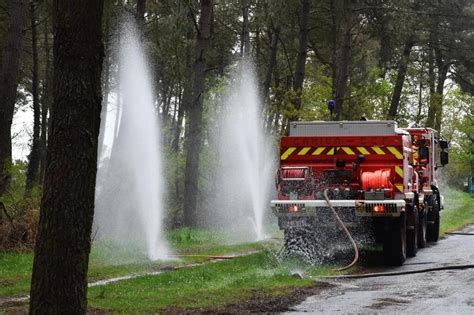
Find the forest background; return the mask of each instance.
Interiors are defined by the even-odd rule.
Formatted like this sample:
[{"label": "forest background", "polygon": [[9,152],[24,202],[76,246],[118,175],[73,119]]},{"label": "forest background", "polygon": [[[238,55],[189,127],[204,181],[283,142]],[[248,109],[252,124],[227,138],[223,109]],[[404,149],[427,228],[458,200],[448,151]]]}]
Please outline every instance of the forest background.
[{"label": "forest background", "polygon": [[[445,182],[461,189],[466,177],[474,174],[474,3],[468,0],[434,0],[430,1],[394,0],[303,0],[299,1],[241,0],[198,1],[192,0],[159,0],[117,1],[105,0],[103,26],[105,52],[102,75],[103,114],[120,112],[116,96],[120,86],[114,48],[120,40],[119,26],[125,14],[133,16],[140,27],[153,74],[156,99],[156,112],[162,122],[168,193],[168,228],[195,225],[197,213],[206,206],[215,184],[209,180],[213,168],[212,129],[217,123],[213,118],[221,103],[220,99],[239,60],[244,57],[253,61],[263,105],[262,119],[266,130],[276,139],[285,133],[289,120],[325,120],[394,119],[402,126],[415,125],[434,127],[450,144],[450,163],[443,171]],[[53,4],[51,0],[19,1],[0,0],[0,62],[1,66],[0,104],[0,193],[11,217],[21,216],[31,209],[38,209],[44,175],[52,94],[53,54]],[[27,156],[14,154],[23,158],[12,160],[12,142],[15,153],[21,145],[21,133],[28,139]],[[32,114],[32,123],[16,125],[12,134],[12,121]],[[114,148],[101,137],[98,146],[109,152]],[[330,114],[326,103],[331,99],[335,101],[334,114]],[[209,22],[207,27],[198,23],[204,15]],[[205,94],[195,97],[202,85]],[[19,71],[16,76],[14,69],[17,62]],[[100,163],[108,162],[106,154]]]}]

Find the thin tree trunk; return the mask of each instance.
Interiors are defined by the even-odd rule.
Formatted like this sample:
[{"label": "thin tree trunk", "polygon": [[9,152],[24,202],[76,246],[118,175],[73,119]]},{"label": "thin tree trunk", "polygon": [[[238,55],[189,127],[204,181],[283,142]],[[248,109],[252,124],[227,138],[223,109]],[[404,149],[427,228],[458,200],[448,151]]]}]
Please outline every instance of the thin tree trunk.
[{"label": "thin tree trunk", "polygon": [[435,113],[435,120],[434,129],[441,132],[442,124],[442,113],[444,94],[444,86],[447,76],[450,64],[445,62],[442,57],[441,52],[438,48],[437,55],[437,59],[438,77],[436,89],[436,95],[435,102],[436,100]]},{"label": "thin tree trunk", "polygon": [[26,175],[25,196],[29,196],[33,187],[38,185],[41,143],[40,139],[41,121],[41,109],[39,101],[39,87],[38,64],[37,26],[36,23],[36,2],[31,0],[30,5],[32,44],[32,59],[33,63],[32,80],[33,115],[34,116],[32,142],[31,151],[29,157],[29,162]]},{"label": "thin tree trunk", "polygon": [[402,91],[405,80],[407,70],[408,66],[409,58],[414,43],[412,39],[409,39],[404,46],[403,52],[398,65],[398,70],[397,75],[396,82],[392,96],[391,103],[387,117],[388,120],[392,120],[396,117],[398,109]]},{"label": "thin tree trunk", "polygon": [[101,107],[101,71],[103,59],[102,28],[102,20],[103,1],[95,0],[56,0],[54,4],[55,11],[54,44],[54,84],[53,104],[51,112],[51,131],[48,146],[47,165],[33,267],[30,300],[30,314],[85,314],[87,310],[87,279],[88,261],[91,245],[91,234],[93,217],[97,163],[97,152]]},{"label": "thin tree trunk", "polygon": [[[104,147],[104,143],[106,131],[106,123],[107,119],[108,111],[110,88],[110,68],[111,66],[110,61],[112,50],[110,46],[111,44],[110,35],[110,18],[108,14],[106,14],[105,19],[105,23],[104,27],[105,31],[104,38],[105,36],[105,52],[103,70],[104,73],[103,78],[103,97],[101,118],[101,122],[98,146],[98,157],[100,161]],[[107,12],[110,6],[110,1],[106,1],[104,4],[104,12]]]},{"label": "thin tree trunk", "polygon": [[249,6],[247,2],[247,0],[241,0],[242,10],[242,14],[243,20],[242,24],[241,45],[241,49],[240,53],[242,57],[247,57],[249,54],[250,50],[250,46],[249,25]]},{"label": "thin tree trunk", "polygon": [[343,107],[346,94],[347,84],[349,69],[349,65],[351,56],[352,26],[352,4],[353,0],[344,0],[343,17],[344,26],[343,29],[343,36],[341,52],[337,63],[337,77],[335,95],[335,108],[336,120],[341,120],[343,111]]},{"label": "thin tree trunk", "polygon": [[[179,148],[179,143],[181,132],[182,122],[185,116],[188,112],[192,105],[193,82],[192,81],[193,73],[194,69],[193,68],[194,64],[193,61],[194,57],[193,53],[195,48],[190,43],[194,41],[195,36],[194,29],[194,24],[190,21],[194,18],[190,11],[188,14],[188,19],[186,36],[187,42],[186,48],[185,63],[185,72],[183,78],[183,92],[182,101],[179,108],[178,113],[178,121],[175,132],[175,137],[173,142],[172,149],[174,152],[178,152]],[[186,119],[185,138],[188,139],[189,137],[189,119]],[[181,124],[180,121],[180,113],[181,115]]]},{"label": "thin tree trunk", "polygon": [[[309,0],[302,0],[301,4],[300,15],[300,26],[299,43],[298,54],[296,62],[294,78],[293,89],[296,94],[294,101],[294,108],[297,112],[301,108],[302,96],[302,92],[303,84],[305,76],[305,67],[307,55],[308,35],[309,29],[308,27],[310,4]],[[298,114],[296,113],[290,116],[290,120],[294,120],[298,119]]]},{"label": "thin tree trunk", "polygon": [[47,18],[44,22],[44,36],[45,58],[45,69],[42,94],[41,101],[41,140],[40,173],[40,183],[43,183],[45,173],[46,163],[47,140],[48,124],[48,113],[50,105],[51,97],[51,85],[52,75],[50,49],[49,36],[50,30],[50,26],[49,21]]},{"label": "thin tree trunk", "polygon": [[[444,86],[450,66],[450,63],[446,61],[439,46],[437,36],[432,39],[432,48],[430,51],[430,100],[426,125],[435,129],[441,132],[442,113],[444,90]],[[434,72],[435,65],[437,70],[437,78],[435,81]]]},{"label": "thin tree trunk", "polygon": [[136,20],[138,27],[142,32],[142,36],[143,34],[143,29],[145,25],[145,21],[146,5],[146,0],[137,0],[136,13]]},{"label": "thin tree trunk", "polygon": [[16,95],[19,78],[20,61],[24,32],[24,28],[27,18],[27,0],[8,0],[7,2],[10,19],[2,55],[2,63],[0,67],[0,198],[4,193],[8,186],[10,177],[9,170],[12,160],[12,149],[11,128],[16,98]]},{"label": "thin tree trunk", "polygon": [[391,33],[387,28],[387,23],[386,19],[388,19],[389,18],[385,18],[381,21],[380,38],[380,47],[379,68],[381,69],[381,73],[380,78],[384,79],[387,72],[387,64],[390,60],[391,54],[391,44],[390,46],[391,36],[390,38]]},{"label": "thin tree trunk", "polygon": [[279,26],[274,28],[273,32],[268,32],[271,39],[271,43],[268,52],[268,56],[266,68],[265,73],[265,77],[262,89],[263,89],[263,97],[265,106],[265,110],[267,117],[266,122],[266,126],[268,133],[272,132],[273,118],[275,110],[271,104],[270,99],[270,90],[274,69],[276,65],[277,57],[277,48],[279,39],[279,35],[281,30]]},{"label": "thin tree trunk", "polygon": [[424,58],[424,54],[422,54],[422,59],[421,57],[422,62],[421,63],[421,67],[419,75],[419,86],[418,105],[418,110],[417,115],[415,121],[418,125],[421,119],[421,115],[423,104],[423,83],[424,65],[424,61],[423,63]]},{"label": "thin tree trunk", "polygon": [[188,113],[189,123],[189,131],[187,143],[187,151],[185,177],[184,210],[184,222],[186,226],[197,226],[197,207],[199,168],[199,156],[201,151],[202,139],[202,125],[203,103],[205,88],[205,72],[207,64],[206,57],[209,44],[213,0],[201,0],[200,5],[200,10],[201,14],[199,22],[198,31],[195,54],[196,59],[194,65],[193,94],[193,103]]},{"label": "thin tree trunk", "polygon": [[433,42],[432,40],[430,45],[428,59],[429,67],[428,71],[429,87],[430,94],[429,103],[428,113],[426,122],[426,126],[429,127],[434,127],[435,113],[436,113],[435,109],[436,87],[435,69],[434,54],[433,48],[431,46]]},{"label": "thin tree trunk", "polygon": [[337,60],[338,50],[338,38],[339,30],[337,21],[336,2],[338,0],[330,0],[331,22],[331,30],[332,36],[331,40],[332,48],[331,65],[332,86],[331,84],[333,100],[336,96],[337,82],[337,75],[338,73],[337,68],[338,64]]},{"label": "thin tree trunk", "polygon": [[279,39],[280,30],[281,30],[279,26],[274,28],[271,38],[272,38],[268,53],[268,57],[265,74],[265,78],[263,86],[263,91],[264,101],[268,101],[269,94],[274,68],[276,64],[277,50],[278,43]]}]

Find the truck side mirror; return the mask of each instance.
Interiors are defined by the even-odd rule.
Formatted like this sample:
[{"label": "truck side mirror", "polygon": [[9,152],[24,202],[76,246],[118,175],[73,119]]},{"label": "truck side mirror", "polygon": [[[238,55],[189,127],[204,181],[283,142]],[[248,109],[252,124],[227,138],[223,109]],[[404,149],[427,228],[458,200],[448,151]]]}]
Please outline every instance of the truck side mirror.
[{"label": "truck side mirror", "polygon": [[449,157],[448,152],[442,151],[440,153],[440,162],[443,166],[449,163]]},{"label": "truck side mirror", "polygon": [[439,145],[442,150],[443,148],[443,150],[448,148],[448,141],[444,140],[439,140]]},{"label": "truck side mirror", "polygon": [[427,161],[424,163],[427,163],[429,159],[429,151],[427,147],[419,147],[419,155],[420,161]]}]

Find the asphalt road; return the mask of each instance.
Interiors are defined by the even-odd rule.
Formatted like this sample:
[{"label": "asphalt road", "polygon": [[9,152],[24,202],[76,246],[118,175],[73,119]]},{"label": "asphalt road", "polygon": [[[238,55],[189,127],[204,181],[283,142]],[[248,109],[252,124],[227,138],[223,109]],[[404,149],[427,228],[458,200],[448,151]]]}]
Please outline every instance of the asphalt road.
[{"label": "asphalt road", "polygon": [[[382,313],[397,314],[401,313],[424,314],[474,314],[474,269],[466,269],[462,270],[455,270],[433,271],[425,273],[357,279],[329,279],[323,280],[333,285],[319,294],[308,298],[301,304],[293,307],[293,313],[304,313],[327,314],[341,313],[348,314],[369,314]],[[474,264],[474,235],[450,235],[442,239],[435,245],[419,250],[416,257],[407,259],[405,266],[394,268],[386,268],[382,271],[392,272],[397,271],[405,271],[462,264]],[[474,226],[470,226],[458,232],[474,233]]]}]

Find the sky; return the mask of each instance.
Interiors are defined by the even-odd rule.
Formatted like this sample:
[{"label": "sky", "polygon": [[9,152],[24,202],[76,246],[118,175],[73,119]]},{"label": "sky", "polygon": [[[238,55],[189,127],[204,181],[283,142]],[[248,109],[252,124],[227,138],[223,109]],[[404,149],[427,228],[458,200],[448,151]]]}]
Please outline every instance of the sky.
[{"label": "sky", "polygon": [[28,155],[30,152],[30,148],[29,143],[31,138],[33,122],[33,112],[30,106],[24,106],[16,112],[13,118],[12,131],[12,154],[13,160],[27,160]]}]

